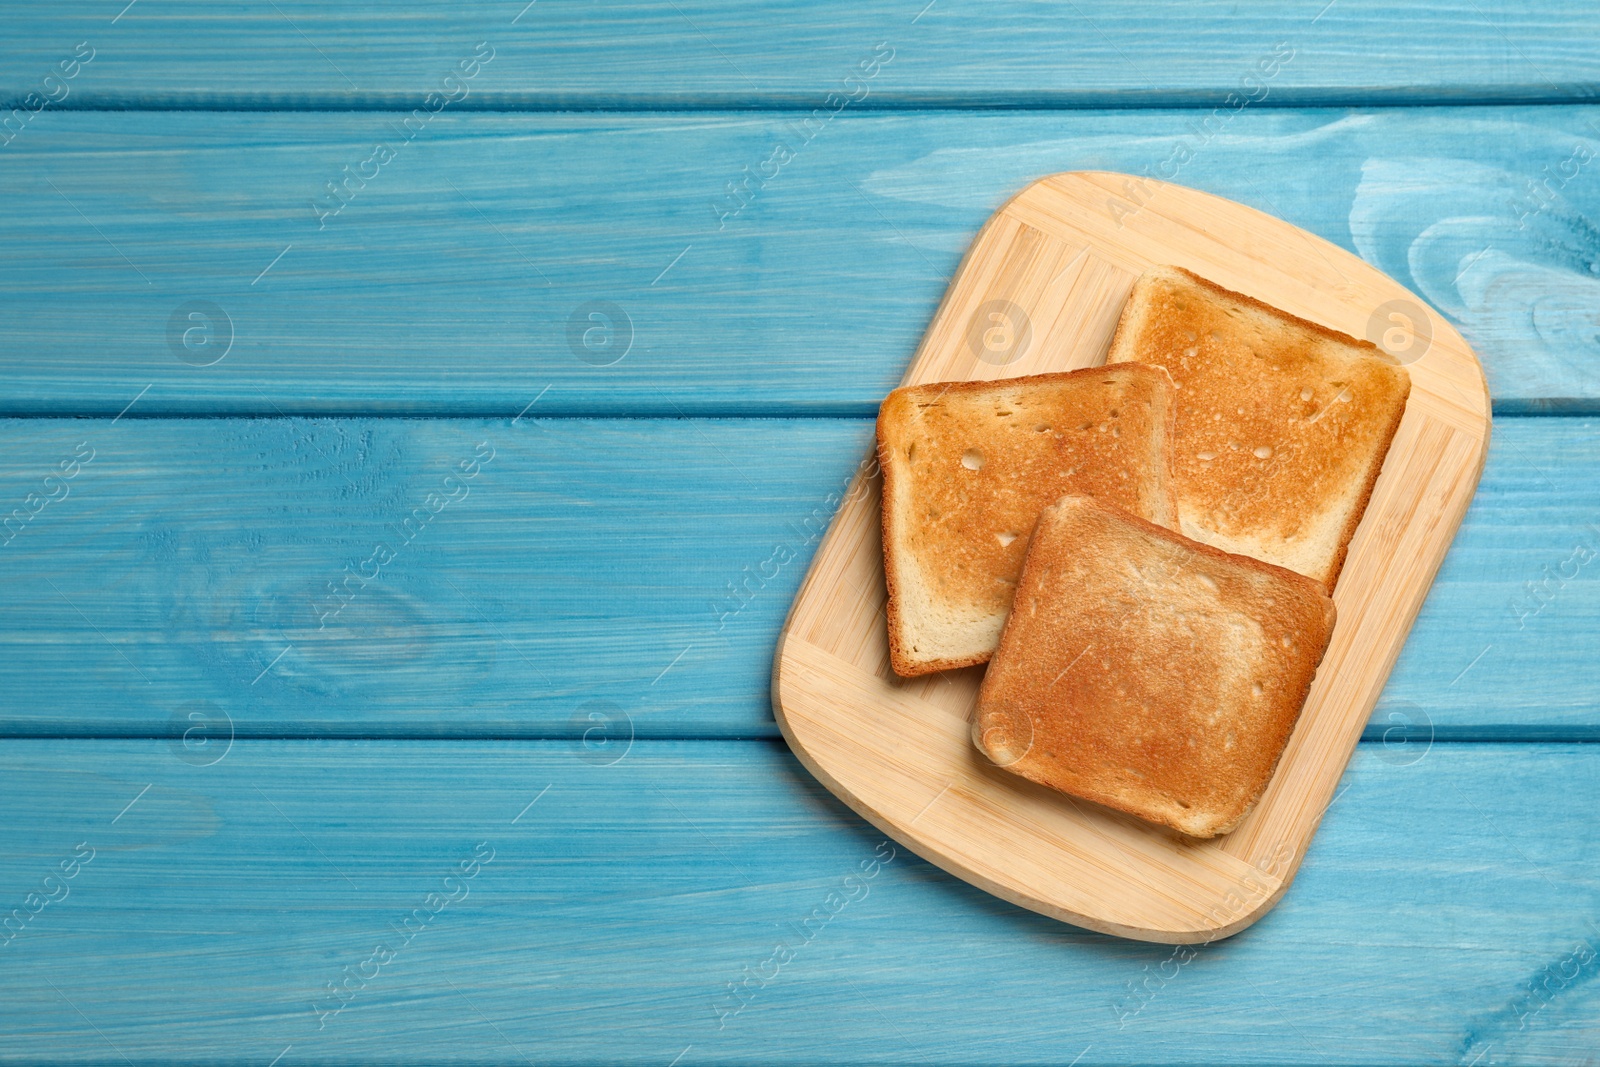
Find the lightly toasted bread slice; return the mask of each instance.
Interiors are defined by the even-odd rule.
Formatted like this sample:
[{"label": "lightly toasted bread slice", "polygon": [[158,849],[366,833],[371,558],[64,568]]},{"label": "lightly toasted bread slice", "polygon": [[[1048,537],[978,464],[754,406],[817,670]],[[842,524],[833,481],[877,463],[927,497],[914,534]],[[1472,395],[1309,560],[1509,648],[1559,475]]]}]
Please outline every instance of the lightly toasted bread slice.
[{"label": "lightly toasted bread slice", "polygon": [[980,688],[973,741],[996,765],[1056,790],[1120,810],[1195,837],[1210,838],[1235,828],[1259,798],[1279,761],[1331,637],[1335,606],[1317,582],[1283,568],[1209,547],[1090,498],[1068,496],[1042,511],[1003,636]]},{"label": "lightly toasted bread slice", "polygon": [[1108,365],[1131,361],[1165,367],[1176,386],[1173,467],[1181,531],[1193,539],[1283,566],[1320,581],[1331,592],[1403,414],[1410,389],[1409,374],[1371,344],[1296,317],[1175,267],[1153,267],[1138,279],[1125,306],[1108,354]]},{"label": "lightly toasted bread slice", "polygon": [[1170,383],[1164,370],[1132,364],[987,382],[938,383],[898,388],[882,404],[877,424],[877,443],[883,478],[882,530],[891,664],[897,674],[911,676],[986,662],[997,644],[1039,510],[1068,492],[1097,496],[1158,523],[1175,526],[1175,505],[1170,482]]}]

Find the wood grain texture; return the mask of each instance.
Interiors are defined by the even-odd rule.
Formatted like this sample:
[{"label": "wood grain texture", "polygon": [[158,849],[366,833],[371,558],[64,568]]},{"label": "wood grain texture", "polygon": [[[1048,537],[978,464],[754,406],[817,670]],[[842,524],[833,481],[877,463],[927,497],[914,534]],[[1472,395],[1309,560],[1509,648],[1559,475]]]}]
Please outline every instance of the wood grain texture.
[{"label": "wood grain texture", "polygon": [[[590,730],[590,710],[614,717],[622,729],[682,736],[771,731],[765,679],[773,634],[872,427],[814,421],[472,421],[130,420],[12,422],[3,499],[26,510],[29,492],[48,498],[34,517],[1,533],[0,668],[30,699],[3,702],[8,727],[33,733],[164,730],[198,707],[249,732],[567,737]],[[43,481],[82,444],[94,455],[70,480]]]},{"label": "wood grain texture", "polygon": [[[873,433],[867,420],[545,420],[507,420],[15,420],[0,422],[0,517],[51,491],[42,480],[85,442],[96,457],[29,521],[0,534],[0,692],[0,733],[145,734],[170,730],[200,702],[220,708],[242,734],[380,736],[574,736],[591,728],[580,706],[606,700],[643,736],[776,736],[768,695],[770,652],[801,577]],[[1436,737],[1600,738],[1594,645],[1600,630],[1600,483],[1583,473],[1600,467],[1600,419],[1498,419],[1483,482],[1367,731],[1395,747]],[[448,505],[323,631],[317,629],[329,582],[341,583],[483,439],[498,449],[462,501]]]},{"label": "wood grain texture", "polygon": [[[169,742],[0,741],[0,879],[14,908],[83,840],[101,851],[3,954],[0,1062],[678,1062],[1281,1062],[1573,1063],[1598,1044],[1591,966],[1566,980],[1595,911],[1592,754],[1583,747],[1433,745],[1438,737],[1597,737],[1594,657],[1597,425],[1589,419],[1501,421],[1482,488],[1357,757],[1295,889],[1261,926],[1180,966],[1165,950],[1086,935],[997,902],[902,853],[720,1031],[716,1010],[879,841],[776,746],[637,742],[628,735],[771,736],[765,665],[816,524],[865,447],[865,424],[543,423],[543,447],[502,431],[523,405],[564,414],[870,414],[905,365],[976,226],[1020,183],[1051,170],[1158,167],[1278,41],[1296,50],[1261,100],[1204,143],[1178,179],[1262,207],[1358,252],[1439,306],[1484,356],[1502,411],[1597,410],[1593,170],[1543,196],[1532,188],[1595,136],[1593,109],[1550,107],[1356,113],[1274,110],[1294,104],[1590,100],[1599,75],[1588,8],[1556,0],[1509,15],[1468,0],[1270,10],[1226,5],[838,5],[314,4],[305,0],[100,0],[86,5],[9,5],[0,37],[0,98],[17,104],[84,40],[97,50],[69,93],[0,141],[0,414],[104,414],[101,424],[0,423],[0,515],[11,512],[88,436],[98,457],[0,553],[0,732],[190,733]],[[488,431],[498,457],[341,616],[339,642],[274,656],[289,602],[339,573]],[[71,114],[70,108],[414,108],[481,39],[498,49],[482,76],[320,231],[311,198],[365,160],[395,114]],[[321,1031],[310,1005],[496,829],[534,827]],[[866,90],[720,230],[712,206],[882,41],[896,53]],[[236,324],[234,348],[209,368],[180,363],[166,335],[172,313],[191,299],[218,302]],[[618,365],[581,362],[565,332],[582,303],[621,305],[635,341]],[[562,737],[558,743],[223,743],[223,715],[242,733]],[[158,414],[492,414],[493,422],[134,422]],[[479,108],[741,109],[739,114],[498,117]],[[1153,107],[1189,112],[950,115],[917,107]],[[751,447],[758,476],[739,484],[713,448]]]},{"label": "wood grain texture", "polygon": [[894,63],[872,87],[872,101],[901,106],[1063,106],[1216,102],[1277,48],[1292,49],[1293,60],[1269,83],[1273,96],[1301,102],[1573,99],[1600,83],[1600,42],[1587,7],[1575,0],[1542,0],[1511,12],[1466,0],[1248,6],[1169,0],[1131,7],[1104,0],[1062,6],[1032,2],[967,5],[910,0],[856,4],[833,0],[798,9],[769,1],[593,4],[512,0],[448,4],[233,0],[143,0],[130,10],[108,3],[22,8],[8,14],[0,94],[13,99],[28,91],[73,43],[88,38],[100,51],[69,100],[84,106],[409,106],[480,39],[494,42],[498,52],[491,78],[468,99],[484,107],[679,107],[785,103],[817,106],[876,42],[888,41],[896,48]]},{"label": "wood grain texture", "polygon": [[[1080,803],[997,770],[975,753],[969,735],[976,702],[976,669],[908,680],[897,677],[888,662],[878,466],[859,472],[801,587],[774,656],[773,697],[777,721],[799,760],[854,810],[918,854],[1008,901],[1092,930],[1179,945],[1232,936],[1272,908],[1292,879],[1474,493],[1488,452],[1489,397],[1478,361],[1460,336],[1398,284],[1354,256],[1294,226],[1243,205],[1176,185],[1149,183],[1138,188],[1137,208],[1108,220],[1101,205],[1130,187],[1128,175],[1087,170],[1054,175],[1029,183],[990,218],[966,255],[905,377],[904,384],[1010,378],[1102,364],[1134,280],[1151,267],[1170,264],[1326,328],[1359,335],[1377,307],[1411,307],[1432,346],[1407,362],[1411,393],[1332,594],[1339,617],[1278,765],[1256,804],[1227,836],[1199,842],[1106,809]],[[1391,356],[1408,356],[1411,339],[1385,346]]]},{"label": "wood grain texture", "polygon": [[[1298,879],[1278,909],[1234,940],[1195,949],[1194,959],[1050,923],[970,888],[900,850],[867,879],[880,837],[820,789],[779,744],[639,742],[621,762],[593,764],[571,743],[238,742],[222,761],[198,768],[158,741],[9,741],[0,747],[0,883],[14,909],[81,843],[95,852],[47,905],[1,948],[4,1057],[10,1061],[267,1063],[1570,1063],[1600,1042],[1594,965],[1600,837],[1594,746],[1436,745],[1423,761],[1402,767],[1363,745]],[[426,920],[408,944],[396,929],[430,894],[464,896]],[[313,1009],[353,969],[344,1009],[323,1021]],[[474,878],[443,882],[484,841],[494,854]],[[378,944],[397,950],[387,964],[367,963]],[[794,950],[786,963],[767,963],[779,943]]]},{"label": "wood grain texture", "polygon": [[[1600,288],[1600,182],[1574,151],[1600,151],[1600,108],[1419,109],[1372,113],[1251,109],[1218,121],[1194,112],[840,114],[772,177],[729,198],[727,186],[761,170],[777,142],[793,143],[799,114],[671,116],[439,114],[319,229],[318,212],[337,204],[324,186],[372,159],[374,141],[393,138],[394,115],[41,113],[0,154],[0,195],[19,207],[0,218],[0,362],[8,376],[0,413],[116,414],[149,385],[134,413],[404,413],[512,415],[548,385],[542,411],[572,414],[870,414],[899,377],[976,228],[1013,191],[1040,174],[1083,167],[1161,173],[1274,214],[1359,253],[1445,313],[1481,354],[1500,410],[1593,409],[1599,402],[1600,323],[1594,312]],[[212,301],[230,318],[233,347],[219,363],[199,367],[216,349],[183,354],[184,306]]]}]

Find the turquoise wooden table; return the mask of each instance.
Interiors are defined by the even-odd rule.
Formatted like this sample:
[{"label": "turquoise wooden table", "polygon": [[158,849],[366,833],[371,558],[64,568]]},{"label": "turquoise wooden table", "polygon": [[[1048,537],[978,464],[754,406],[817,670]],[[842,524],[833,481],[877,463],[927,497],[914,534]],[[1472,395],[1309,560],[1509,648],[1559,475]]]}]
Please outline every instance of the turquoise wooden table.
[{"label": "turquoise wooden table", "polygon": [[[1600,24],[1579,0],[1236,3],[876,0],[866,3],[320,3],[307,0],[91,0],[6,7],[0,53],[0,812],[0,1061],[94,1063],[493,1063],[1586,1064],[1600,1057],[1600,169]],[[1296,881],[1279,907],[1238,937],[1190,953],[1088,933],[999,902],[887,842],[804,773],[777,735],[766,687],[776,631],[873,427],[976,227],[1029,178],[1087,167],[1153,175],[1243,201],[1349,248],[1440,308],[1481,354],[1494,399],[1493,444],[1478,495]]]}]

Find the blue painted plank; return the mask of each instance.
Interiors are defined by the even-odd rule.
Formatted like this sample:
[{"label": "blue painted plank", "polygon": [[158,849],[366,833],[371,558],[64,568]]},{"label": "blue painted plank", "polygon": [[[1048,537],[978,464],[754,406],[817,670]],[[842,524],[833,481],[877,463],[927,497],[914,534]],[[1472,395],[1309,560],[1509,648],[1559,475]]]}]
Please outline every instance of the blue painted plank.
[{"label": "blue painted plank", "polygon": [[[654,737],[776,736],[767,695],[772,646],[803,572],[872,434],[866,420],[539,420],[504,420],[16,420],[0,423],[0,515],[23,509],[0,538],[0,733],[59,735],[182,733],[193,722],[230,721],[238,733],[269,736],[572,737],[593,728]],[[1368,731],[1370,737],[1585,738],[1600,736],[1594,649],[1600,630],[1600,482],[1600,419],[1500,418],[1481,488]]]},{"label": "blue painted plank", "polygon": [[1431,591],[1366,733],[1368,737],[1430,736],[1431,722],[1452,737],[1600,737],[1600,671],[1592,655],[1600,625],[1600,484],[1588,474],[1600,463],[1600,419],[1503,418],[1495,420],[1484,475],[1473,503]]},{"label": "blue painted plank", "polygon": [[[729,200],[728,183],[760,169],[778,140],[795,139],[797,115],[624,116],[441,114],[406,144],[392,115],[44,113],[0,153],[0,198],[18,207],[0,218],[0,362],[8,376],[0,413],[117,414],[138,396],[134,414],[412,413],[510,416],[548,386],[541,411],[566,414],[868,414],[898,380],[975,229],[1010,194],[1037,175],[1078,167],[1166,173],[1179,146],[1194,152],[1176,179],[1274,212],[1363,255],[1449,314],[1481,352],[1500,412],[1600,406],[1600,330],[1593,310],[1600,296],[1599,108],[1447,108],[1368,113],[1252,109],[1198,133],[1196,112],[843,114],[829,122],[760,190]],[[355,178],[338,200],[325,187],[348,169]]]},{"label": "blue painted plank", "polygon": [[[19,101],[28,91],[58,96],[68,106],[412,107],[481,42],[491,43],[495,57],[459,103],[479,107],[720,107],[743,104],[821,106],[827,93],[861,93],[872,106],[1089,106],[1216,101],[1231,90],[1292,102],[1511,100],[1580,99],[1600,82],[1600,40],[1590,7],[1576,0],[1542,0],[1510,9],[1463,0],[1350,0],[1265,6],[1167,0],[1131,6],[1100,0],[1064,5],[1018,1],[977,5],[908,0],[808,4],[701,2],[593,4],[507,0],[453,4],[237,0],[106,0],[91,5],[30,5],[8,13],[8,35],[0,49],[0,98]],[[80,40],[95,49],[91,64],[69,82],[43,82]],[[879,44],[894,51],[892,63],[866,84],[844,81]]]},{"label": "blue painted plank", "polygon": [[1279,906],[1244,934],[1188,955],[1073,929],[1002,903],[894,848],[821,790],[776,743],[643,742],[609,765],[572,743],[240,742],[210,767],[184,761],[165,742],[9,741],[0,746],[0,880],[5,908],[32,909],[0,952],[0,1059],[10,1062],[315,1063],[713,1063],[1384,1064],[1571,1063],[1600,1043],[1600,833],[1591,814],[1600,801],[1595,746],[1438,745],[1409,766],[1363,745],[1295,883]]},{"label": "blue painted plank", "polygon": [[[5,700],[0,724],[27,733],[147,733],[184,725],[190,712],[229,717],[239,731],[272,734],[560,736],[586,732],[594,710],[646,735],[774,733],[766,694],[774,636],[814,546],[871,437],[871,424],[815,421],[534,421],[521,422],[432,420],[28,420],[5,423],[4,499],[22,505],[37,490],[39,512],[0,547],[0,688],[29,698]],[[71,480],[47,477],[82,449],[94,456]],[[763,568],[778,545],[790,546],[797,559]]]}]

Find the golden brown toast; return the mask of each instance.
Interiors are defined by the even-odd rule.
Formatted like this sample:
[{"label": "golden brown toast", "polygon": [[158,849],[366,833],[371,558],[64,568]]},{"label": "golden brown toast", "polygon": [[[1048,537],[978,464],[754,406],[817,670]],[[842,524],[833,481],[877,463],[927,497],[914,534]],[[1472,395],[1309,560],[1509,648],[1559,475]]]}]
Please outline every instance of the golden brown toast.
[{"label": "golden brown toast", "polygon": [[1170,384],[1163,370],[1132,364],[987,382],[941,383],[898,388],[884,400],[877,423],[878,452],[883,473],[883,547],[888,596],[887,616],[892,668],[903,677],[986,662],[997,643],[1039,509],[1068,492],[1094,495],[1159,523],[1175,525],[1175,506],[1170,483]]},{"label": "golden brown toast", "polygon": [[1335,604],[1312,579],[1251,558],[1222,552],[1087,497],[1065,497],[1042,511],[1007,624],[980,689],[973,741],[995,764],[1051,788],[1114,808],[1199,838],[1231,831],[1260,797],[1284,749],[1331,637]]},{"label": "golden brown toast", "polygon": [[1196,540],[1283,566],[1320,581],[1331,593],[1403,413],[1410,388],[1409,375],[1375,346],[1293,316],[1175,267],[1154,267],[1136,281],[1113,339],[1107,364],[1129,361],[1165,367],[1176,386],[1174,468],[1181,531]]}]

